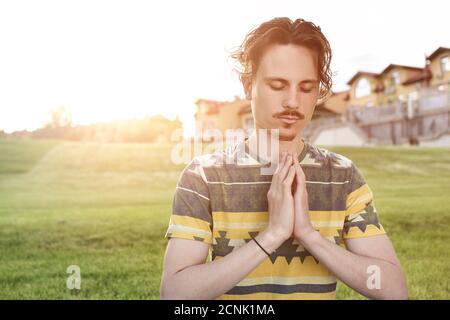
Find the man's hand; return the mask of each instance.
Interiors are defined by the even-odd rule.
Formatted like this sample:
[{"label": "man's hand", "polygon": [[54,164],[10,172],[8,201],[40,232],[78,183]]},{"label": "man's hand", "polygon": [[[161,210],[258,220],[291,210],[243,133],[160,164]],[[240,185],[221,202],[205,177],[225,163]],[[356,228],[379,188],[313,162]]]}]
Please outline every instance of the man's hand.
[{"label": "man's hand", "polygon": [[294,201],[291,189],[291,187],[295,177],[295,167],[293,166],[294,156],[289,153],[283,152],[277,169],[273,176],[270,188],[267,195],[268,199],[269,225],[265,231],[270,234],[280,242],[280,244],[293,235],[294,221]]},{"label": "man's hand", "polygon": [[294,228],[293,235],[297,240],[301,242],[315,232],[310,220],[309,215],[308,196],[306,187],[305,176],[303,171],[298,161],[297,157],[294,157],[294,161],[292,167],[295,168],[295,178],[296,186],[294,196],[294,210],[295,214],[294,223]]}]

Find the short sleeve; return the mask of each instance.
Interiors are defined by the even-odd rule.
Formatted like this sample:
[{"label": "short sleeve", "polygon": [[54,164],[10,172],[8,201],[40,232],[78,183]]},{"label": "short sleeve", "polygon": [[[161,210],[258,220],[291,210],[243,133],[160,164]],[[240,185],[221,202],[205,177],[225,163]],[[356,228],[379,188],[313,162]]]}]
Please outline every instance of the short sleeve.
[{"label": "short sleeve", "polygon": [[183,170],[177,184],[173,199],[172,210],[168,228],[165,237],[168,238],[180,238],[200,241],[208,244],[212,244],[212,216],[211,212],[209,192],[203,170],[198,161],[194,158]]},{"label": "short sleeve", "polygon": [[349,185],[349,189],[346,200],[346,211],[344,225],[343,239],[359,238],[384,234],[386,233],[380,222],[374,203],[373,194],[369,186],[365,180],[362,174],[356,166],[352,164],[351,168]]}]

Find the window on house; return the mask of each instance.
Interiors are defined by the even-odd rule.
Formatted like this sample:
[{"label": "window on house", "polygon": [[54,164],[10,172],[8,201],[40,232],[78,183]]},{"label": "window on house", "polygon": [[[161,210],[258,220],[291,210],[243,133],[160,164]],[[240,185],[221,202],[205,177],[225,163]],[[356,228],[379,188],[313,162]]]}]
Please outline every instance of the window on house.
[{"label": "window on house", "polygon": [[444,73],[450,71],[450,56],[445,56],[440,59],[441,67],[441,72]]},{"label": "window on house", "polygon": [[389,81],[387,86],[385,86],[385,93],[387,94],[391,94],[395,92],[395,86],[390,82]]},{"label": "window on house", "polygon": [[408,99],[411,100],[418,100],[418,93],[417,91],[413,91],[408,94]]},{"label": "window on house", "polygon": [[394,86],[398,85],[400,82],[400,75],[398,71],[396,71],[391,73],[391,84]]},{"label": "window on house", "polygon": [[355,95],[357,98],[365,96],[370,95],[371,91],[370,84],[369,80],[366,78],[361,78],[357,83],[355,89]]}]

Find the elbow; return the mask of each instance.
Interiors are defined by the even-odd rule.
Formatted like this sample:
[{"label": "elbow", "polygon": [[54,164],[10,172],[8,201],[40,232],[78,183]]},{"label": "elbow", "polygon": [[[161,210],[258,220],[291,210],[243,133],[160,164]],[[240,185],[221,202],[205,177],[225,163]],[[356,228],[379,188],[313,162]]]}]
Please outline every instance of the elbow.
[{"label": "elbow", "polygon": [[390,300],[407,300],[408,298],[408,292],[405,277],[403,276],[396,284],[396,285],[390,287],[385,293],[383,299]]},{"label": "elbow", "polygon": [[166,289],[161,289],[160,292],[160,300],[184,300],[187,299],[183,297],[178,295],[173,292]]},{"label": "elbow", "polygon": [[391,290],[391,291],[384,294],[383,296],[383,300],[407,300],[408,298],[407,290],[402,288],[403,289],[395,290],[396,291]]},{"label": "elbow", "polygon": [[178,300],[176,299],[170,295],[162,293],[160,295],[160,300]]},{"label": "elbow", "polygon": [[183,298],[177,297],[171,292],[167,288],[163,287],[160,290],[160,300],[178,300]]},{"label": "elbow", "polygon": [[406,285],[402,285],[400,286],[394,290],[391,290],[391,291],[388,295],[387,299],[392,300],[407,300],[408,298],[408,294],[407,290]]},{"label": "elbow", "polygon": [[170,284],[167,282],[162,283],[162,284],[160,288],[160,300],[204,300],[213,299],[211,298],[205,297],[205,295],[202,295],[195,292],[197,291],[189,290],[184,290],[178,286]]},{"label": "elbow", "polygon": [[180,298],[175,297],[174,293],[172,292],[176,290],[172,290],[170,286],[169,281],[165,280],[162,280],[160,288],[160,299],[163,300],[175,300]]},{"label": "elbow", "polygon": [[181,290],[177,287],[172,284],[172,281],[168,281],[167,279],[161,282],[160,291],[160,300],[184,300],[191,299],[189,296],[183,295],[183,290]]},{"label": "elbow", "polygon": [[166,288],[161,286],[160,291],[160,300],[172,300],[169,294],[168,293]]}]

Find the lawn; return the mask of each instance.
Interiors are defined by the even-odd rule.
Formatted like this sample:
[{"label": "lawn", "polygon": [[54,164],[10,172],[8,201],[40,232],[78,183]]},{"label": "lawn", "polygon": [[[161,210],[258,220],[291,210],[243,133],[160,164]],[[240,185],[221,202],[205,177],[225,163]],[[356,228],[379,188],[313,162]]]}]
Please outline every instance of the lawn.
[{"label": "lawn", "polygon": [[[159,288],[163,257],[166,244],[164,236],[171,210],[173,190],[183,165],[173,165],[170,159],[171,145],[143,144],[112,144],[34,140],[0,140],[0,299],[159,299]],[[392,240],[407,274],[410,299],[450,299],[450,293],[450,213],[447,199],[450,192],[450,149],[384,147],[380,148],[335,148],[334,150],[351,158],[364,174],[374,192],[379,215]],[[71,265],[78,265],[81,271],[81,290],[68,290],[66,268]],[[339,283],[337,299],[363,299],[360,295]]]}]

